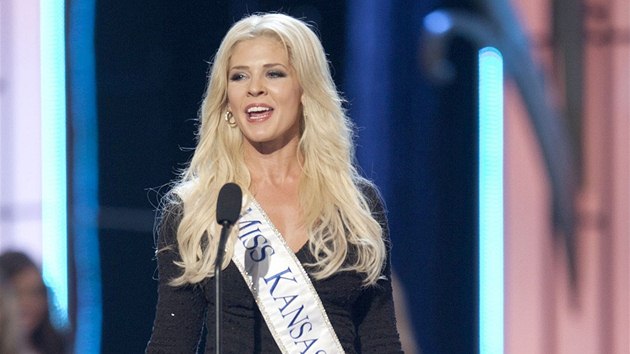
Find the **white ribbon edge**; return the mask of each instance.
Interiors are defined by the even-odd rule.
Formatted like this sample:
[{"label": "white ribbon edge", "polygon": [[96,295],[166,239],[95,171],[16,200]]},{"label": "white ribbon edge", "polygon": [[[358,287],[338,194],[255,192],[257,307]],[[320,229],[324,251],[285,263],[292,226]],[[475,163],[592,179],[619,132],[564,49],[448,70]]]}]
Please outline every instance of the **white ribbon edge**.
[{"label": "white ribbon edge", "polygon": [[[247,210],[252,207],[252,212],[258,212],[263,220],[272,231],[270,235],[265,234],[264,236],[269,237],[281,245],[279,249],[282,253],[284,259],[290,259],[302,278],[304,284],[307,288],[304,293],[311,298],[316,304],[329,336],[329,340],[337,348],[326,348],[333,353],[345,353],[331,323],[319,296],[312,283],[307,273],[294,252],[290,248],[279,231],[271,221],[261,206],[253,197],[249,197],[246,205],[242,210]],[[251,292],[263,317],[279,348],[284,353],[290,353],[287,349],[282,337],[276,330],[273,324],[267,309],[259,298],[258,292],[254,289],[254,285],[246,271],[244,265],[237,255],[237,250],[245,250],[240,240],[237,236],[235,239],[234,252],[232,260],[234,262]]]}]

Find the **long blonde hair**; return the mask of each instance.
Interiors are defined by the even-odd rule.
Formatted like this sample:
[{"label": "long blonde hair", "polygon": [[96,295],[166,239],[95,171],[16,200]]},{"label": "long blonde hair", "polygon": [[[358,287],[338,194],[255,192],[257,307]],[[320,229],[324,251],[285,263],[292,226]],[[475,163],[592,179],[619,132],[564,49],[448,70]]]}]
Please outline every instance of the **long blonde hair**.
[{"label": "long blonde hair", "polygon": [[[214,218],[218,191],[225,182],[234,182],[245,188],[250,186],[251,177],[245,165],[242,149],[242,136],[239,129],[230,128],[222,118],[227,109],[228,66],[232,49],[241,41],[262,36],[271,36],[284,44],[303,91],[302,101],[303,111],[301,135],[298,146],[302,160],[303,174],[299,187],[299,197],[309,237],[309,248],[315,259],[311,273],[317,279],[323,279],[339,271],[355,271],[365,274],[364,284],[374,284],[379,277],[386,258],[386,250],[381,227],[372,214],[367,201],[359,186],[370,183],[359,175],[354,165],[354,156],[352,126],[342,107],[343,102],[332,79],[324,50],[317,36],[307,24],[290,16],[275,13],[251,15],[234,24],[223,39],[212,64],[206,93],[201,107],[198,143],[191,161],[172,191],[184,205],[184,212],[177,231],[177,240],[183,274],[172,281],[172,286],[200,282],[214,271],[219,228]],[[227,267],[231,258],[233,241],[236,236],[233,231],[222,267]],[[350,247],[356,248],[356,257],[347,258]]]}]

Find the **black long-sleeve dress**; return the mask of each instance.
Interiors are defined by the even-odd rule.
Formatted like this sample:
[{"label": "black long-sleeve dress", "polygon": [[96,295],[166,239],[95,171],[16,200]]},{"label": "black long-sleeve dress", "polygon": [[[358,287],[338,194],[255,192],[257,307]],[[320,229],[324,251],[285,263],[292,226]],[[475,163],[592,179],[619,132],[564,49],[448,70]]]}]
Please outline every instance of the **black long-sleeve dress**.
[{"label": "black long-sleeve dress", "polygon": [[[181,269],[172,262],[180,259],[177,252],[176,231],[181,218],[181,210],[166,213],[158,233],[157,249],[172,245],[172,250],[157,252],[159,280],[158,299],[152,335],[147,347],[147,353],[197,353],[204,323],[207,329],[205,353],[214,353],[215,334],[214,279],[208,278],[198,284],[178,287],[169,286],[168,281],[181,274]],[[388,247],[388,259],[381,278],[375,286],[362,287],[362,275],[354,272],[341,272],[322,280],[311,278],[338,338],[346,353],[402,353],[401,346],[395,322],[391,282],[391,272]],[[281,353],[262,316],[250,291],[235,264],[231,262],[222,274],[223,288],[223,312],[222,346],[225,353]],[[363,190],[371,205],[372,211],[383,227],[385,241],[389,242],[388,228],[382,201],[375,190],[368,188]],[[302,264],[312,262],[313,258],[307,245],[295,254]]]}]

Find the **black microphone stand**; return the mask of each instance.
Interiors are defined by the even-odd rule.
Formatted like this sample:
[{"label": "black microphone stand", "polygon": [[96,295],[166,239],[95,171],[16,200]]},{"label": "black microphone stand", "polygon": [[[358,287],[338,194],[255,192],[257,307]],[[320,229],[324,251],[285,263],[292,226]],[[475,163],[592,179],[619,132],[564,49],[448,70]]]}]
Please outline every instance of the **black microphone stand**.
[{"label": "black microphone stand", "polygon": [[235,224],[238,219],[241,208],[242,196],[242,192],[239,186],[234,183],[226,183],[219,192],[217,203],[217,223],[222,226],[218,244],[215,265],[215,327],[216,332],[215,339],[215,353],[222,354],[221,346],[222,314],[222,300],[221,277],[222,265],[225,254],[225,246],[228,239],[230,228]]},{"label": "black microphone stand", "polygon": [[232,224],[228,221],[223,221],[221,225],[222,225],[215,265],[215,339],[215,354],[222,354],[221,346],[222,317],[222,294],[221,281],[222,265],[225,252],[225,246]]}]

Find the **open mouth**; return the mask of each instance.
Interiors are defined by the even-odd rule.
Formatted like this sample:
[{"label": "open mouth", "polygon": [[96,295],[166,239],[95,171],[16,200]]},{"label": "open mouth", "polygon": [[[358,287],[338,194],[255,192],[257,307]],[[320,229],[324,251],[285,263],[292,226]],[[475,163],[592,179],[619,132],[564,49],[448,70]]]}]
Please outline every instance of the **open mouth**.
[{"label": "open mouth", "polygon": [[273,108],[264,106],[254,106],[249,108],[248,108],[246,112],[248,117],[248,120],[253,121],[259,121],[264,120],[268,118],[272,115],[273,111]]}]

